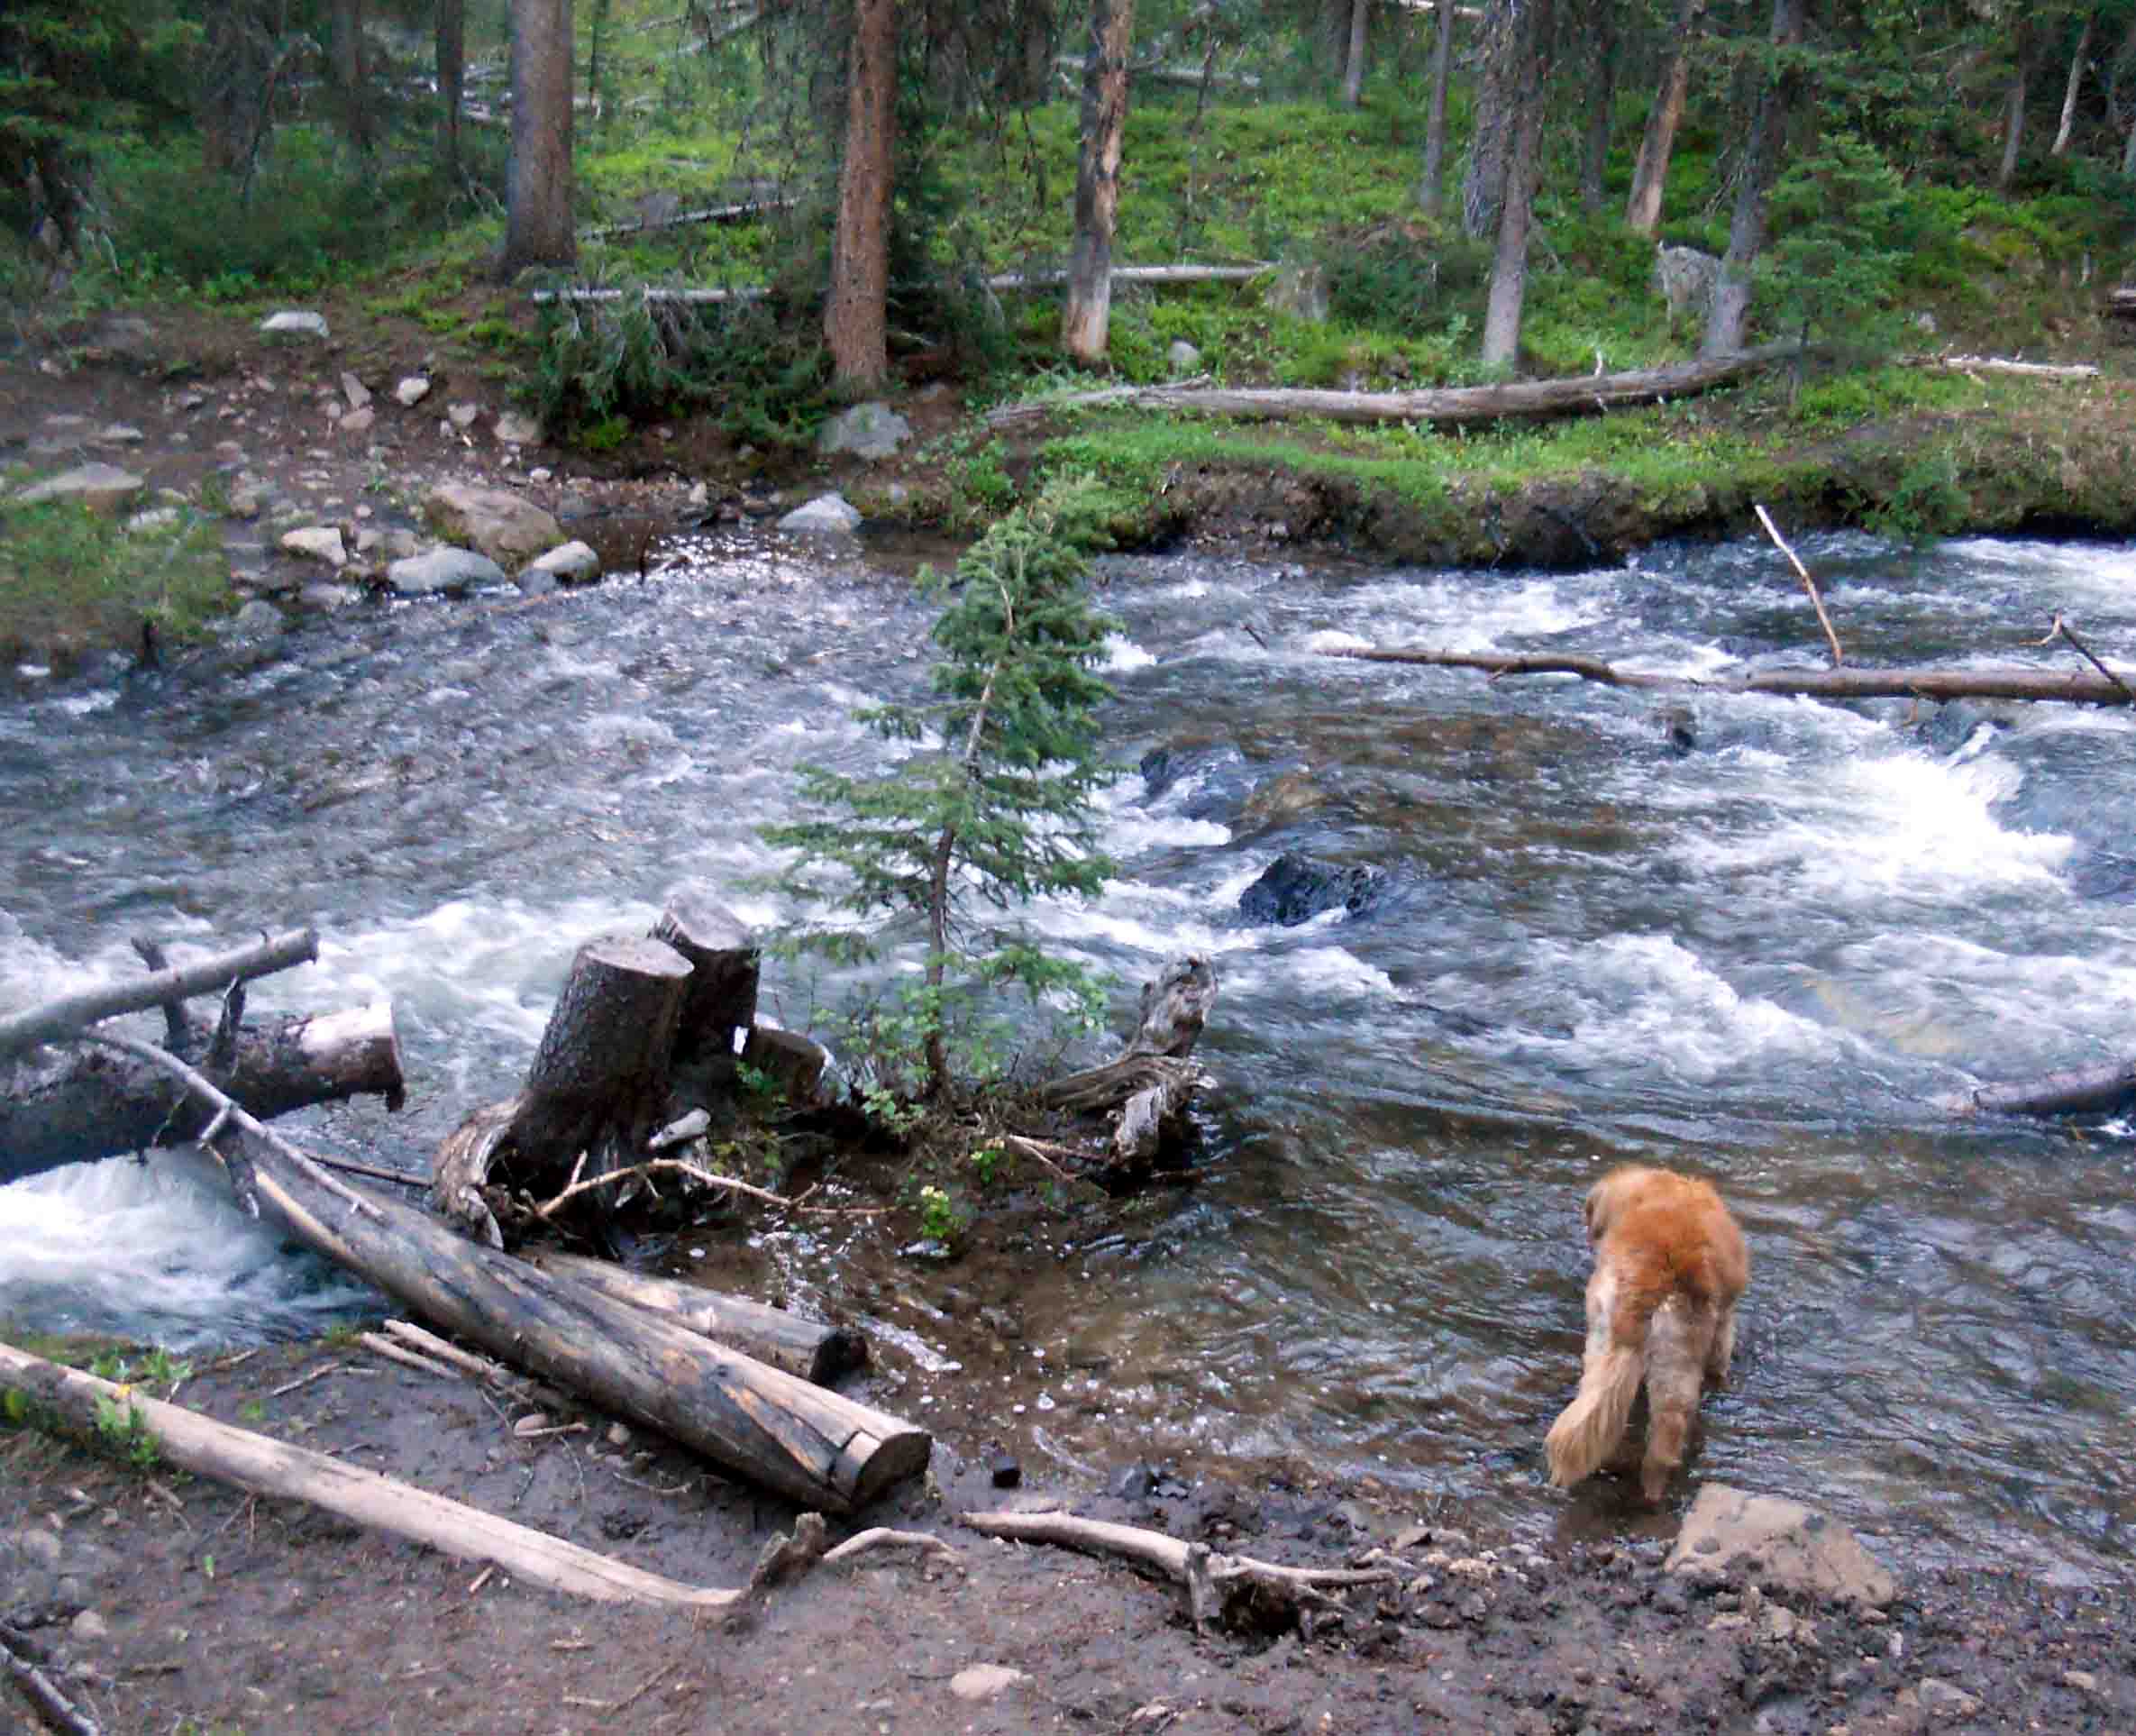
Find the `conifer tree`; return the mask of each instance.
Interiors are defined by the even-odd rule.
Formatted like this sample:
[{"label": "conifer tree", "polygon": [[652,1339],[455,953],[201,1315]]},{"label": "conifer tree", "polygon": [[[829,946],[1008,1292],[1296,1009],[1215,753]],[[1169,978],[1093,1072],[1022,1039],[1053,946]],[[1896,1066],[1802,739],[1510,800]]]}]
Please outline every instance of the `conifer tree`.
[{"label": "conifer tree", "polygon": [[889,924],[915,918],[926,932],[924,976],[908,998],[931,1097],[950,1085],[949,1030],[984,987],[1016,984],[1036,997],[1064,991],[1094,1016],[1098,986],[1080,966],[1051,956],[1024,934],[985,911],[1006,913],[1038,896],[1094,893],[1114,867],[1099,848],[1095,793],[1116,774],[1100,757],[1095,711],[1110,692],[1096,673],[1111,623],[1092,606],[1087,583],[1101,494],[1086,478],[1051,485],[1034,504],[1009,514],[960,560],[951,579],[922,575],[949,595],[931,635],[939,652],[930,703],[872,707],[856,717],[885,739],[924,745],[887,773],[857,779],[815,764],[801,768],[801,794],[826,817],[764,829],[767,843],[800,853],[783,879],[788,890],[862,919],[859,929],[819,924],[796,933],[799,944],[848,961],[878,955]]}]

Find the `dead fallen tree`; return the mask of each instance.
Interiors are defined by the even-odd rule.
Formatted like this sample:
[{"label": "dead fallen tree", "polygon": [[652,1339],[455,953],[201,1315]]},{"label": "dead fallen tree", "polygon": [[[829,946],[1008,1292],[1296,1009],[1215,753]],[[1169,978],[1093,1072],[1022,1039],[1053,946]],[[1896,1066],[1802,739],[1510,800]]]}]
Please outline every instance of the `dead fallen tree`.
[{"label": "dead fallen tree", "polygon": [[1300,1568],[1213,1551],[1207,1546],[1150,1530],[1054,1512],[1025,1512],[1001,1511],[966,1513],[961,1522],[988,1536],[1063,1546],[1091,1553],[1119,1557],[1154,1569],[1182,1585],[1188,1593],[1191,1617],[1198,1631],[1212,1622],[1264,1631],[1309,1622],[1312,1609],[1337,1606],[1328,1589],[1396,1584],[1401,1575],[1392,1567],[1331,1569]]},{"label": "dead fallen tree", "polygon": [[199,1142],[223,1163],[241,1201],[274,1218],[305,1245],[357,1274],[439,1329],[616,1413],[647,1424],[726,1467],[809,1507],[840,1513],[864,1505],[927,1464],[932,1439],[898,1419],[720,1346],[675,1322],[460,1237],[428,1215],[397,1201],[355,1192],[236,1105],[186,1064],[134,1039],[91,1032],[78,1040],[114,1047],[161,1064],[215,1112]]},{"label": "dead fallen tree", "polygon": [[[316,936],[307,928],[175,969],[165,968],[155,947],[136,943],[155,970],[139,979],[78,991],[0,1019],[0,1183],[60,1165],[189,1141],[205,1126],[210,1115],[156,1066],[108,1050],[86,1051],[56,1042],[104,1018],[157,1007],[164,1010],[166,1050],[196,1066],[220,1089],[262,1119],[308,1105],[364,1094],[380,1096],[391,1110],[402,1103],[406,1080],[392,1010],[386,1002],[318,1016],[285,1016],[248,1025],[244,1019],[242,982],[316,957]],[[197,1019],[185,1006],[185,997],[219,991],[225,994],[218,1019]]]},{"label": "dead fallen tree", "polygon": [[1947,700],[1963,699],[2128,705],[2136,672],[2058,671],[2020,665],[1974,667],[1917,666],[1875,670],[1858,667],[1765,670],[1734,677],[1698,679],[1620,669],[1599,660],[1551,653],[1476,653],[1416,649],[1342,647],[1323,653],[1364,662],[1479,670],[1494,677],[1559,674],[1620,688],[1655,691],[1748,693],[1844,700],[1890,698]]},{"label": "dead fallen tree", "polygon": [[1131,1175],[1146,1173],[1176,1134],[1195,1093],[1210,1083],[1208,1074],[1189,1057],[1216,1001],[1218,983],[1212,963],[1203,956],[1191,956],[1170,964],[1142,992],[1137,1028],[1119,1055],[1103,1064],[1047,1083],[1035,1093],[1041,1105],[1080,1114],[1116,1114],[1107,1149],[1109,1167]]},{"label": "dead fallen tree", "polygon": [[[597,304],[637,299],[652,304],[717,305],[763,299],[771,291],[758,287],[718,288],[641,288],[539,289],[531,296],[535,303]],[[1228,266],[1173,264],[1140,267],[1119,266],[1112,268],[1110,279],[1114,284],[1166,285],[1192,283],[1250,281],[1273,269],[1263,264]],[[983,280],[985,288],[999,293],[1033,291],[1060,286],[1069,278],[1064,269],[998,274]]]},{"label": "dead fallen tree", "polygon": [[1946,1100],[1944,1107],[1958,1114],[2022,1114],[2046,1115],[2113,1114],[2136,1108],[2136,1059],[2125,1059],[2091,1067],[2059,1071],[2027,1081],[1980,1086]]},{"label": "dead fallen tree", "polygon": [[0,1343],[0,1385],[44,1404],[93,1435],[114,1412],[152,1435],[161,1456],[180,1468],[270,1497],[302,1501],[368,1528],[417,1542],[460,1558],[489,1562],[534,1585],[599,1602],[651,1604],[722,1612],[746,1602],[786,1574],[814,1561],[838,1562],[886,1543],[917,1544],[954,1560],[954,1552],[935,1537],[874,1530],[829,1549],[824,1521],[813,1512],[801,1514],[791,1535],[775,1537],[761,1554],[747,1585],[736,1588],[695,1586],[635,1567],[537,1530],[314,1451],[233,1427]]},{"label": "dead fallen tree", "polygon": [[1653,369],[1497,385],[1390,392],[1355,392],[1300,388],[1241,388],[1173,386],[1123,387],[1072,394],[1000,407],[987,415],[988,425],[998,428],[1034,423],[1062,410],[1123,407],[1251,420],[1315,419],[1346,424],[1419,423],[1438,426],[1472,425],[1507,419],[1581,415],[1694,395],[1764,370],[1802,353],[1792,340],[1736,353]]},{"label": "dead fallen tree", "polygon": [[790,196],[742,200],[720,206],[675,211],[670,215],[581,229],[578,238],[587,242],[611,240],[688,226],[742,223],[792,207],[799,202]]}]

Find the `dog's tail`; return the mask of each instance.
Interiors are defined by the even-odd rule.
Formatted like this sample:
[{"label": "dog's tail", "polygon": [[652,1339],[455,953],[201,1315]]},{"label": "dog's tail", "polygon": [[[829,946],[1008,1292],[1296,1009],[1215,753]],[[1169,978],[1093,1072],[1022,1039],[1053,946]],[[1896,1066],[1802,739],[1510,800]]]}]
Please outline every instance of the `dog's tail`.
[{"label": "dog's tail", "polygon": [[1552,1485],[1569,1488],[1598,1469],[1622,1439],[1645,1373],[1648,1329],[1658,1297],[1637,1293],[1618,1299],[1609,1313],[1610,1343],[1598,1358],[1590,1348],[1578,1393],[1548,1430],[1546,1445]]}]

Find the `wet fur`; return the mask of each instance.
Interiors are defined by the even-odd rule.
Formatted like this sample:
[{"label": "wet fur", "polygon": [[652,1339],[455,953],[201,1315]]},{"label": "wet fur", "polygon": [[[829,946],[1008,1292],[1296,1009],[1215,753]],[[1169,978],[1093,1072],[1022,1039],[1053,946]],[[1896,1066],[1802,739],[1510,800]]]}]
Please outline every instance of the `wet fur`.
[{"label": "wet fur", "polygon": [[1704,1382],[1724,1383],[1734,1348],[1736,1304],[1748,1281],[1748,1256],[1739,1229],[1710,1183],[1659,1169],[1635,1166],[1615,1169],[1590,1189],[1584,1210],[1596,1263],[1586,1291],[1588,1333],[1579,1393],[1551,1427],[1546,1442],[1551,1483],[1568,1487],[1599,1469],[1620,1441],[1643,1381],[1650,1415],[1640,1482],[1647,1502],[1658,1504],[1673,1470],[1681,1463]]}]

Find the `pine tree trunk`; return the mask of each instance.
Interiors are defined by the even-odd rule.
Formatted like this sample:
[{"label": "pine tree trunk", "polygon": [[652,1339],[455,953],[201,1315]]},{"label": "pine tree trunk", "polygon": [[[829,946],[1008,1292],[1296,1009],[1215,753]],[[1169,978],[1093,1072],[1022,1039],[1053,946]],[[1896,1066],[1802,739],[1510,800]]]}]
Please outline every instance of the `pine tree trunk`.
[{"label": "pine tree trunk", "polygon": [[1628,226],[1650,239],[1657,233],[1673,142],[1686,103],[1692,63],[1692,51],[1702,24],[1706,0],[1682,0],[1669,50],[1649,113],[1628,201],[1626,217]]},{"label": "pine tree trunk", "polygon": [[1108,355],[1112,242],[1118,203],[1118,181],[1128,98],[1127,63],[1132,36],[1133,0],[1092,0],[1091,46],[1085,68],[1074,233],[1062,334],[1065,352],[1084,366],[1102,366]]},{"label": "pine tree trunk", "polygon": [[1487,366],[1510,365],[1517,357],[1524,300],[1528,242],[1537,178],[1552,39],[1551,0],[1523,0],[1519,42],[1522,74],[1502,204],[1496,251],[1487,299],[1481,358]]},{"label": "pine tree trunk", "polygon": [[457,179],[461,160],[460,137],[464,99],[465,70],[465,0],[437,0],[435,24],[435,63],[441,107],[438,143],[440,167],[448,178]]},{"label": "pine tree trunk", "polygon": [[[1742,349],[1753,288],[1752,271],[1766,240],[1767,195],[1776,174],[1798,78],[1783,69],[1768,81],[1756,109],[1731,224],[1730,244],[1715,284],[1702,353],[1711,357]],[[1791,47],[1802,41],[1806,23],[1807,0],[1774,0],[1771,41],[1776,47]]]},{"label": "pine tree trunk", "polygon": [[1436,0],[1437,24],[1419,197],[1419,204],[1426,215],[1438,218],[1444,206],[1447,101],[1454,37],[1456,8],[1451,0]]},{"label": "pine tree trunk", "polygon": [[1504,194],[1512,130],[1511,119],[1520,86],[1518,20],[1524,0],[1487,0],[1479,46],[1481,67],[1474,129],[1464,185],[1462,218],[1464,232],[1474,240],[1497,232]]},{"label": "pine tree trunk", "polygon": [[2095,21],[2087,14],[2071,59],[2057,134],[2049,153],[2058,158],[2066,154],[2073,132],[2074,119],[2087,53]]},{"label": "pine tree trunk", "polygon": [[1603,206],[1606,168],[1612,128],[1619,0],[1589,0],[1590,39],[1593,59],[1589,93],[1589,110],[1581,178],[1581,206],[1585,212],[1598,215]]},{"label": "pine tree trunk", "polygon": [[896,0],[854,0],[854,23],[848,62],[847,108],[830,282],[825,316],[826,339],[833,359],[834,386],[849,395],[877,388],[888,374],[887,337],[888,253],[895,136],[895,97],[898,32]]},{"label": "pine tree trunk", "polygon": [[572,16],[571,0],[513,0],[511,164],[508,183],[506,242],[499,271],[507,279],[531,265],[572,265],[576,259],[576,236],[572,223]]},{"label": "pine tree trunk", "polygon": [[1351,5],[1342,98],[1344,106],[1354,109],[1359,107],[1365,61],[1369,10],[1369,0],[1353,0]]},{"label": "pine tree trunk", "polygon": [[2021,14],[2018,26],[2017,52],[2005,106],[2004,149],[1995,184],[1998,191],[2006,191],[2013,179],[2020,159],[2031,78],[2032,52],[2030,28]]}]

